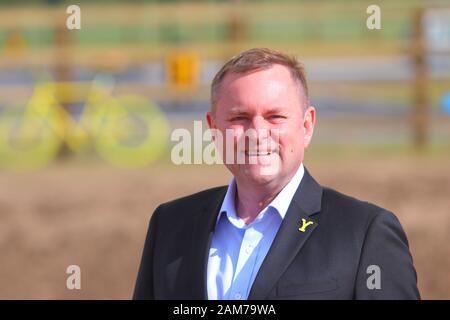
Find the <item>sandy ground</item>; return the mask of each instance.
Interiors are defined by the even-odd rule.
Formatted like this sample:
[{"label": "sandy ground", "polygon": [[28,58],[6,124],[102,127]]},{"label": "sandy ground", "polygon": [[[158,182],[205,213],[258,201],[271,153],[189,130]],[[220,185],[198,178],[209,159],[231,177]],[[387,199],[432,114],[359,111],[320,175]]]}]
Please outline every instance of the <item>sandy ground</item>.
[{"label": "sandy ground", "polygon": [[[218,166],[178,166],[161,163],[144,170],[128,171],[111,167],[100,162],[72,161],[68,163],[57,163],[39,172],[16,174],[1,172],[0,180],[0,298],[5,299],[127,299],[131,297],[149,217],[159,203],[212,186],[226,184],[230,177],[226,170]],[[305,164],[318,181],[341,191],[372,202],[389,209],[396,213],[406,230],[419,278],[419,286],[424,299],[450,299],[450,156],[419,157],[403,156],[377,157],[369,155],[356,157],[344,156],[337,158],[322,155],[307,157]],[[66,267],[73,264],[79,265],[81,269],[81,290],[67,290],[66,285]]]}]

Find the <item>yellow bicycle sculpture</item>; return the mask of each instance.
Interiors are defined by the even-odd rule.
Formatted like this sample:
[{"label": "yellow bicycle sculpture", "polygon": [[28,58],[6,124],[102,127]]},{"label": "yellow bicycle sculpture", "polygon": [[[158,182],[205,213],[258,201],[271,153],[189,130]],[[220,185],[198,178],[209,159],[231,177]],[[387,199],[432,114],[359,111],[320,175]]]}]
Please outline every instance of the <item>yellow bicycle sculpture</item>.
[{"label": "yellow bicycle sculpture", "polygon": [[[20,170],[40,168],[48,164],[57,154],[63,142],[74,152],[82,152],[93,148],[104,160],[121,167],[142,167],[150,164],[160,156],[166,148],[169,129],[168,121],[157,105],[153,104],[143,97],[135,95],[111,96],[112,85],[102,84],[94,81],[90,83],[70,82],[61,83],[47,82],[39,83],[35,86],[33,94],[25,108],[18,108],[10,107],[0,113],[0,167],[8,169],[16,169]],[[62,105],[81,101],[85,101],[83,112],[77,122]]]}]

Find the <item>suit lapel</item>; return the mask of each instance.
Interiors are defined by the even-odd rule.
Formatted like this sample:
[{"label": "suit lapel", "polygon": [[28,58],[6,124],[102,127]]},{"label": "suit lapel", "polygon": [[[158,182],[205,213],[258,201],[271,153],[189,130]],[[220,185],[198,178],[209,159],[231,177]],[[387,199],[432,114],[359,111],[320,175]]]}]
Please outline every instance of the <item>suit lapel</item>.
[{"label": "suit lapel", "polygon": [[227,187],[219,188],[217,195],[213,196],[211,201],[206,204],[194,218],[193,239],[191,244],[189,258],[186,264],[189,274],[185,275],[189,280],[189,285],[186,289],[190,298],[195,300],[198,299],[200,300],[207,299],[207,267],[210,243],[216,222],[218,213],[227,189]]},{"label": "suit lapel", "polygon": [[[318,220],[311,216],[321,210],[322,189],[305,168],[305,172],[299,187],[296,192],[285,216],[278,232],[261,266],[251,289],[248,299],[255,300],[265,299],[278,280],[297,255],[315,229],[318,225]],[[306,223],[308,225],[304,227],[302,232],[299,228]]]}]

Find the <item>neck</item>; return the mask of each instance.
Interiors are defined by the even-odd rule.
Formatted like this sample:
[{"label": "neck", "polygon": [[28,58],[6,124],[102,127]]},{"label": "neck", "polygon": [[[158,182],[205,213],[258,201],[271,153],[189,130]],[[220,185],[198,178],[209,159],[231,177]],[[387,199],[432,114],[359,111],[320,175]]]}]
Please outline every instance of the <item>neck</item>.
[{"label": "neck", "polygon": [[275,187],[271,184],[254,186],[242,181],[236,180],[235,207],[238,215],[246,224],[250,224],[265,207],[275,198],[288,182],[279,184]]}]

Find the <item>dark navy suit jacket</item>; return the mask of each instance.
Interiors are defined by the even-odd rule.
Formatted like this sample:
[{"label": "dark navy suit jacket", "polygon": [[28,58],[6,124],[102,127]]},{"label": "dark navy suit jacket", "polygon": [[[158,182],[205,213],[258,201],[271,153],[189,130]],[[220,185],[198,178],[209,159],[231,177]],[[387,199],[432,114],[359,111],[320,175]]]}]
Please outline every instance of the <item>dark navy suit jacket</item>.
[{"label": "dark navy suit jacket", "polygon": [[[393,213],[369,203],[360,201],[328,188],[321,187],[305,168],[305,174],[268,253],[260,268],[249,294],[250,299],[420,299],[416,275],[406,236],[398,220]],[[133,297],[135,299],[207,299],[207,266],[210,243],[218,213],[227,189],[223,186],[204,191],[160,205],[151,217]],[[302,232],[298,231],[303,219],[314,222]]]}]

